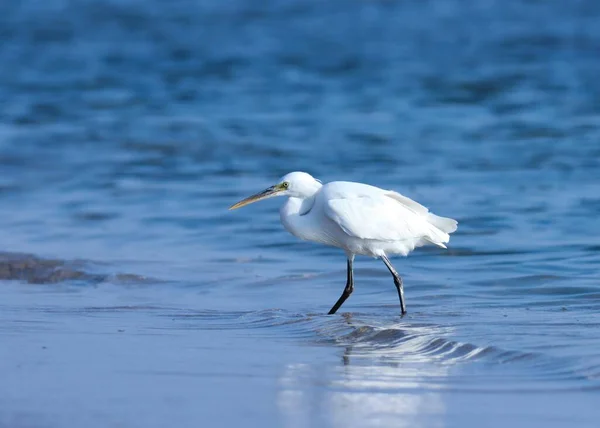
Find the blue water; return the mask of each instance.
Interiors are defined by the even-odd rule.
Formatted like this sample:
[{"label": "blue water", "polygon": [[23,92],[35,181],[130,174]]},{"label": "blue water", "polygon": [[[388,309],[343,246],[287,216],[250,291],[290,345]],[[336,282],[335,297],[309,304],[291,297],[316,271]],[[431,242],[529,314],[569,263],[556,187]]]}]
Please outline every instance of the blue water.
[{"label": "blue water", "polygon": [[[0,4],[0,427],[183,427],[244,425],[262,427],[595,427],[600,416],[600,225],[600,26],[600,3],[591,1],[421,1],[295,0],[249,1],[25,0]],[[401,319],[392,280],[382,262],[360,257],[355,262],[356,291],[336,316],[325,315],[345,286],[345,256],[340,250],[297,241],[279,225],[276,199],[229,213],[226,207],[294,170],[304,170],[323,180],[360,181],[396,190],[461,223],[447,250],[426,247],[393,262],[404,279],[409,314]]]}]

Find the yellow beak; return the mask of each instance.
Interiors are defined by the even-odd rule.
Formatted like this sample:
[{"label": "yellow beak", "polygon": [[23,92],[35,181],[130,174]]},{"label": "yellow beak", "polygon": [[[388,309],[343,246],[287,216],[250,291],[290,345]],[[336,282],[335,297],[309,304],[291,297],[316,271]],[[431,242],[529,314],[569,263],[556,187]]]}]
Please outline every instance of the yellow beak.
[{"label": "yellow beak", "polygon": [[263,191],[248,197],[238,202],[230,207],[229,210],[234,210],[261,200],[269,198],[277,195],[277,193],[282,190],[276,186],[271,186]]}]

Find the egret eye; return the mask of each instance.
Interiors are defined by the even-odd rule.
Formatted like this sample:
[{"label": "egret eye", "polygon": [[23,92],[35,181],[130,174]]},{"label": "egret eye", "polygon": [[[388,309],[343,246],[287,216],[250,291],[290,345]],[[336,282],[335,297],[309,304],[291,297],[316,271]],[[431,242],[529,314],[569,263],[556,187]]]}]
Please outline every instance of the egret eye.
[{"label": "egret eye", "polygon": [[284,182],[283,181],[282,186],[284,189],[288,189],[289,188],[289,184],[288,182]]}]

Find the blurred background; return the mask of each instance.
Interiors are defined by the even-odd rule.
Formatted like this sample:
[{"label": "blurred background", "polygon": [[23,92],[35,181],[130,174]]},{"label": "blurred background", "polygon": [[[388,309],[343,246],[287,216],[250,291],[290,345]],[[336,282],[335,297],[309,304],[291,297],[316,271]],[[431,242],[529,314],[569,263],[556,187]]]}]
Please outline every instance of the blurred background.
[{"label": "blurred background", "polygon": [[[600,240],[600,3],[593,1],[234,0],[23,0],[0,2],[0,342],[0,427],[210,426],[249,423],[264,427],[373,426],[597,426],[600,385]],[[382,263],[359,257],[356,263],[356,291],[336,317],[323,316],[344,288],[345,256],[338,250],[297,241],[280,226],[277,199],[229,213],[227,206],[276,182],[284,173],[301,169],[324,181],[360,181],[395,190],[460,223],[447,251],[427,247],[393,263],[404,278],[409,316],[399,318],[396,291]]]}]

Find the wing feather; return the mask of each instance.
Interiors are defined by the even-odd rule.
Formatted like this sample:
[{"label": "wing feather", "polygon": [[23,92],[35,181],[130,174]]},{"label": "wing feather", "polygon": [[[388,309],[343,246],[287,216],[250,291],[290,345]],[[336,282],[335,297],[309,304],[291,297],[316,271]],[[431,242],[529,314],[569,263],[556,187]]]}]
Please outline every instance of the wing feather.
[{"label": "wing feather", "polygon": [[327,216],[341,227],[344,232],[350,236],[362,239],[369,239],[383,241],[400,241],[419,238],[425,235],[424,224],[420,216],[397,201],[382,194],[383,195],[364,195],[341,197],[325,200],[324,209]]},{"label": "wing feather", "polygon": [[441,247],[450,240],[449,234],[456,230],[457,224],[455,220],[434,215],[424,206],[394,191],[381,189],[376,187],[360,183],[344,182],[332,182],[323,186],[320,193],[323,203],[324,214],[338,225],[347,235],[361,239],[368,239],[382,241],[412,241],[418,243],[425,240]]},{"label": "wing feather", "polygon": [[397,192],[393,191],[388,191],[385,195],[393,199],[394,199],[407,208],[411,210],[417,214],[425,216],[429,212],[428,208],[409,198]]}]

